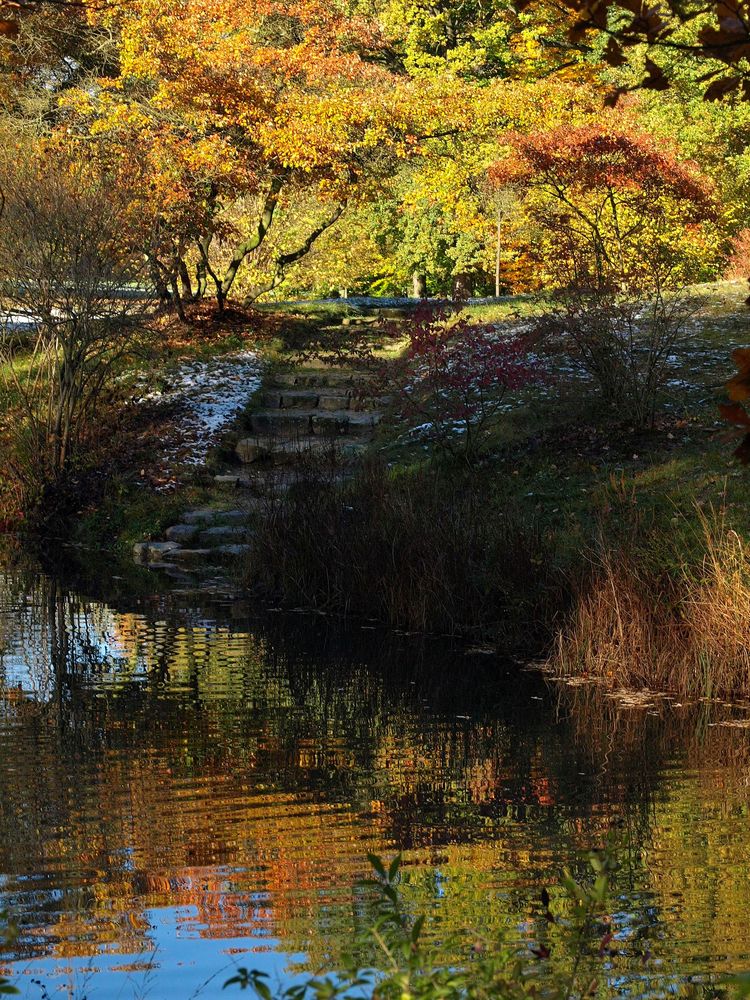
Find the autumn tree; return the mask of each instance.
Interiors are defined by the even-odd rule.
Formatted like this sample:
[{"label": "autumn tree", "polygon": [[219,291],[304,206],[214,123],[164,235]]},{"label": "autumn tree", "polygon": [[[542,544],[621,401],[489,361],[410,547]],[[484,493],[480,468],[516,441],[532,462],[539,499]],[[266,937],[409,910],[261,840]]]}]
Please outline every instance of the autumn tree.
[{"label": "autumn tree", "polygon": [[[75,128],[87,149],[95,148],[116,176],[125,172],[142,179],[141,213],[147,210],[151,233],[145,249],[155,277],[176,299],[200,297],[211,286],[222,308],[246,259],[262,244],[281,214],[279,208],[301,194],[315,194],[320,211],[298,244],[281,252],[274,263],[271,286],[281,280],[287,268],[305,255],[322,233],[336,223],[354,194],[388,174],[416,145],[424,116],[406,82],[400,85],[386,68],[365,61],[349,45],[350,36],[370,30],[365,20],[346,19],[321,3],[304,0],[291,5],[259,0],[216,0],[206,5],[137,0],[92,16],[96,23],[106,23],[118,36],[120,70],[116,81],[100,80],[98,87],[75,91],[67,98],[68,128]],[[234,205],[257,205],[255,216],[238,226]]]},{"label": "autumn tree", "polygon": [[539,263],[559,283],[578,283],[601,289],[614,284],[635,291],[641,283],[656,280],[665,288],[700,275],[702,267],[717,256],[717,239],[708,227],[717,215],[710,182],[693,165],[680,161],[675,152],[642,133],[606,121],[574,128],[561,128],[512,137],[507,156],[490,167],[489,178],[498,189],[511,184],[525,192],[523,207],[528,223],[534,227]]},{"label": "autumn tree", "polygon": [[716,211],[711,185],[696,168],[644,134],[605,123],[515,137],[509,155],[491,168],[490,177],[500,187],[511,183],[525,192],[523,206],[539,263],[552,284],[563,290],[558,311],[540,326],[556,340],[559,336],[583,370],[595,379],[606,399],[639,425],[654,424],[658,392],[667,379],[674,348],[685,332],[694,304],[677,293],[717,255],[717,237],[712,227]]}]

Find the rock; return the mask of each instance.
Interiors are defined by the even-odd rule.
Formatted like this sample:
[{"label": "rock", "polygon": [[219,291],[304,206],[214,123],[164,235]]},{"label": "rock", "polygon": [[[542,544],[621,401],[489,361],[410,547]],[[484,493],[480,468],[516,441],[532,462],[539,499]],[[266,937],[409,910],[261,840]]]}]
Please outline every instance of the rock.
[{"label": "rock", "polygon": [[313,417],[312,423],[315,434],[346,434],[359,437],[372,436],[376,424],[381,420],[381,414],[376,411],[363,412],[343,411],[334,411],[320,412]]},{"label": "rock", "polygon": [[226,557],[230,557],[234,558],[248,554],[251,548],[250,544],[227,544],[219,546],[212,550],[216,554]]},{"label": "rock", "polygon": [[348,396],[336,395],[321,395],[318,400],[318,408],[327,411],[341,411],[348,410],[352,399]]},{"label": "rock", "polygon": [[208,526],[216,524],[240,524],[245,522],[248,516],[245,511],[236,509],[228,510],[219,510],[212,508],[200,508],[186,512],[183,516],[183,522],[189,526],[203,525]]},{"label": "rock", "polygon": [[182,523],[166,528],[165,535],[167,539],[182,544],[189,544],[194,541],[198,533],[198,528],[195,524]]},{"label": "rock", "polygon": [[170,553],[170,561],[183,565],[191,565],[209,562],[212,554],[213,550],[205,548],[199,549],[182,549]]},{"label": "rock", "polygon": [[227,543],[245,542],[252,536],[252,532],[248,528],[244,527],[227,525],[218,525],[200,531],[199,538],[199,543],[203,546],[220,545]]},{"label": "rock", "polygon": [[166,554],[170,554],[170,558],[175,551],[180,549],[180,545],[176,541],[154,542],[153,541],[136,543],[133,547],[133,554],[135,559],[140,562],[161,561]]},{"label": "rock", "polygon": [[252,480],[245,476],[239,475],[230,475],[225,474],[214,476],[214,482],[218,485],[223,485],[236,487],[238,488],[251,487],[253,484]]},{"label": "rock", "polygon": [[240,461],[246,464],[250,464],[267,456],[269,451],[268,445],[261,442],[253,438],[247,438],[239,441],[236,446],[235,451]]},{"label": "rock", "polygon": [[292,409],[286,410],[271,409],[267,410],[259,410],[251,414],[250,419],[251,428],[256,435],[261,434],[275,435],[281,439],[290,435],[298,434],[303,435],[310,433],[312,417],[316,411],[307,409]]},{"label": "rock", "polygon": [[317,390],[286,390],[280,398],[280,406],[285,409],[315,409],[319,404],[319,394]]}]

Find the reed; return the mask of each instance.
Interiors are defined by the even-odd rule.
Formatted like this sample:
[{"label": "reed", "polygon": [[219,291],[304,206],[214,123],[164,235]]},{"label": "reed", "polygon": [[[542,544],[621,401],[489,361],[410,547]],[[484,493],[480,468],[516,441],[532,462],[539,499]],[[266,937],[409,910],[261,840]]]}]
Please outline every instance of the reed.
[{"label": "reed", "polygon": [[521,626],[527,639],[537,623],[535,610],[545,579],[541,537],[532,526],[523,524],[487,499],[474,485],[430,470],[393,475],[382,463],[370,462],[349,482],[308,476],[269,503],[252,550],[248,569],[251,585],[283,604],[312,606],[321,609],[375,619],[383,623],[420,631],[506,637]]},{"label": "reed", "polygon": [[725,698],[750,696],[750,647],[746,638],[750,613],[750,548],[717,510],[704,511],[696,505],[694,522],[699,552],[689,560],[672,551],[671,568],[659,569],[653,558],[653,548],[670,544],[663,538],[648,538],[636,545],[613,547],[602,542],[585,581],[577,585],[572,609],[558,633],[548,665],[559,675],[596,677],[613,686],[667,690],[689,696]]}]

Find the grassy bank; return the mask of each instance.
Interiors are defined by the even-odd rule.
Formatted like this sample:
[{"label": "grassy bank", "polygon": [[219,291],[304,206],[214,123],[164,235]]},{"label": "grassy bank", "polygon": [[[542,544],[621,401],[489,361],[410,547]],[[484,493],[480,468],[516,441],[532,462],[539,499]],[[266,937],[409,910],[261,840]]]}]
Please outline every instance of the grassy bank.
[{"label": "grassy bank", "polygon": [[[732,458],[732,432],[719,418],[716,406],[731,369],[730,351],[746,342],[745,290],[739,282],[700,288],[703,300],[660,397],[654,428],[638,428],[585,378],[556,357],[550,359],[554,374],[541,385],[520,390],[494,422],[489,454],[471,470],[434,454],[429,442],[408,434],[399,419],[383,425],[370,468],[349,483],[300,484],[270,510],[249,570],[252,583],[276,599],[365,615],[402,627],[455,632],[524,646],[528,652],[547,655],[554,672],[600,679],[615,686],[654,686],[694,695],[725,696],[750,694],[750,672],[742,634],[750,606],[748,473]],[[521,315],[516,303],[473,308],[475,319],[520,321],[548,308],[544,300],[524,301]]]},{"label": "grassy bank", "polygon": [[[212,467],[222,456],[211,454],[204,466],[180,460],[184,415],[179,404],[171,400],[169,391],[185,366],[206,365],[249,349],[272,356],[275,348],[274,323],[248,312],[231,312],[219,322],[211,309],[200,308],[185,325],[173,317],[155,317],[146,324],[113,371],[113,385],[98,404],[80,448],[63,475],[28,489],[24,456],[23,427],[28,424],[28,406],[51,391],[48,368],[33,351],[33,342],[20,340],[0,371],[0,462],[6,474],[0,477],[0,529],[39,533],[52,540],[69,541],[91,548],[128,550],[134,541],[157,536],[185,507],[212,502]],[[34,386],[34,391],[24,400],[25,386]]]}]

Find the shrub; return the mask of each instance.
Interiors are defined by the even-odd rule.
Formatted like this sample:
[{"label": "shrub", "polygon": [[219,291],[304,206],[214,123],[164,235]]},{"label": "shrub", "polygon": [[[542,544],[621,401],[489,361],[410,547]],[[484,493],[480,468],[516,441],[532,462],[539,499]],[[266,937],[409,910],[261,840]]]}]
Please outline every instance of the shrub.
[{"label": "shrub", "polygon": [[[0,188],[3,197],[0,219],[0,292],[6,317],[0,337],[0,369],[14,418],[5,435],[9,436],[7,466],[14,478],[21,507],[28,512],[77,473],[100,420],[102,404],[114,401],[117,369],[140,327],[139,321],[148,305],[148,295],[138,287],[143,273],[143,256],[129,246],[123,229],[122,192],[114,192],[85,168],[39,153],[0,163]],[[31,317],[33,326],[26,346],[5,335],[16,312]]]},{"label": "shrub", "polygon": [[656,283],[649,288],[643,288],[639,296],[616,289],[570,287],[558,297],[559,308],[539,322],[536,330],[543,338],[555,342],[597,385],[604,400],[624,418],[640,427],[654,427],[659,395],[672,374],[676,350],[687,337],[690,319],[698,308],[698,300],[675,293],[667,295]]},{"label": "shrub", "polygon": [[395,414],[432,441],[439,451],[473,464],[487,449],[494,420],[507,404],[508,394],[542,378],[526,337],[501,333],[491,324],[476,324],[461,316],[451,322],[451,311],[435,308],[424,301],[405,323],[386,323],[377,330],[378,340],[399,352],[395,358],[375,348],[372,333],[356,336],[346,333],[306,354],[336,365],[355,365],[370,374],[368,393],[391,398]]}]

